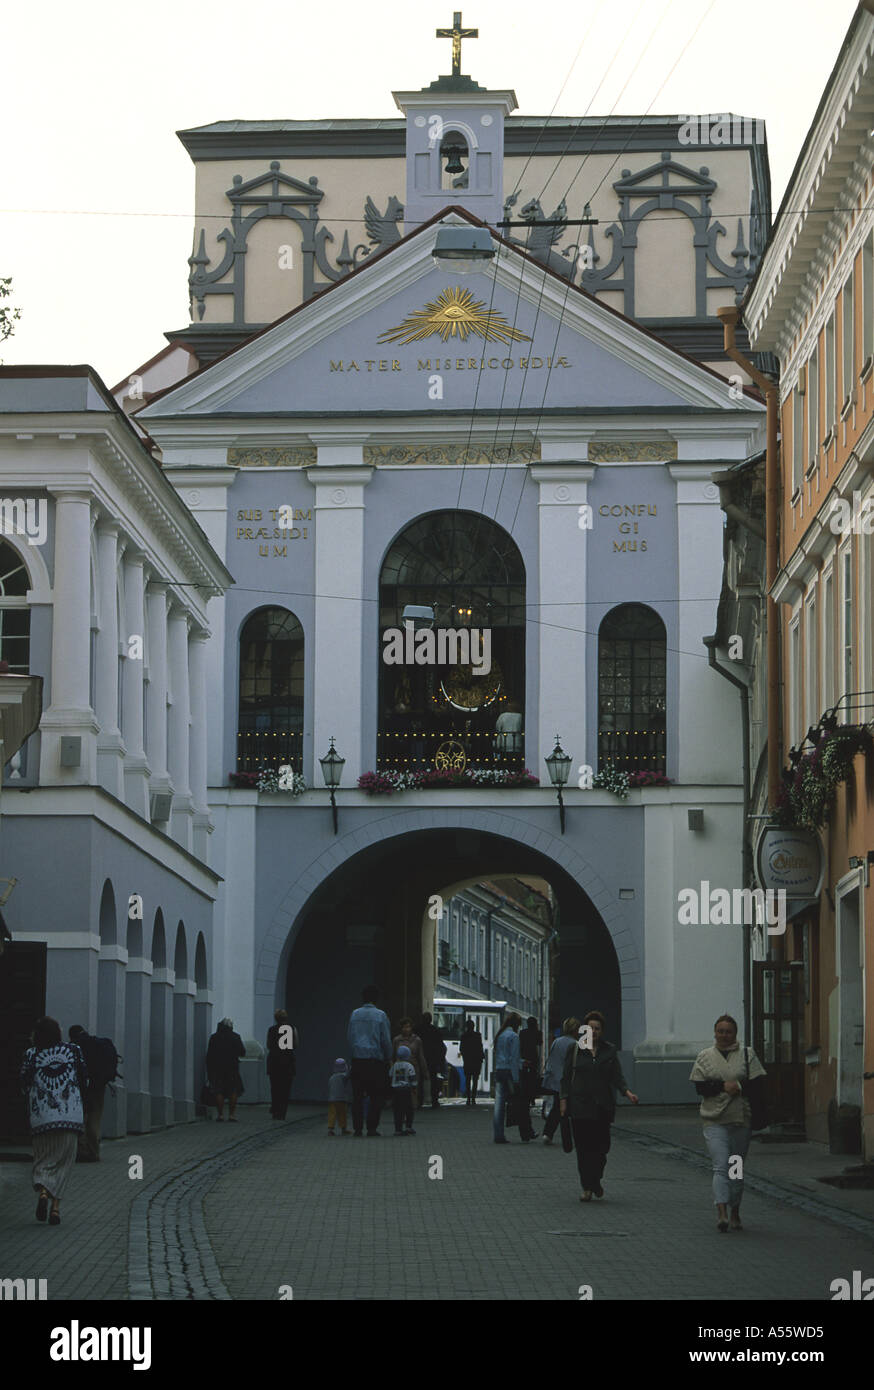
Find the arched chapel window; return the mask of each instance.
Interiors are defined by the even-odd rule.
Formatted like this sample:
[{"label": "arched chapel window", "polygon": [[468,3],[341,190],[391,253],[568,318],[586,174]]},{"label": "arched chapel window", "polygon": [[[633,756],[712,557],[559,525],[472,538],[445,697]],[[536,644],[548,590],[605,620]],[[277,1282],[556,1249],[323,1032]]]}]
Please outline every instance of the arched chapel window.
[{"label": "arched chapel window", "polygon": [[238,771],[253,771],[288,764],[301,772],[304,701],[304,636],[302,626],[293,613],[283,608],[263,608],[250,615],[243,626],[240,638],[240,678],[238,744]]},{"label": "arched chapel window", "polygon": [[30,612],[26,597],[27,592],[31,585],[28,571],[18,553],[7,542],[0,542],[0,659],[8,662],[9,672],[15,674],[29,674]]},{"label": "arched chapel window", "polygon": [[666,629],[659,615],[643,603],[625,603],[611,610],[600,623],[598,649],[598,756],[599,770],[611,765],[621,771],[665,771],[666,693]]},{"label": "arched chapel window", "polygon": [[[525,633],[525,572],[521,554],[511,536],[493,521],[475,512],[448,510],[426,514],[402,530],[389,547],[381,569],[379,597],[379,710],[378,767],[411,771],[469,767],[524,769]],[[403,614],[407,607],[430,608],[434,617],[430,635],[406,630]]]}]

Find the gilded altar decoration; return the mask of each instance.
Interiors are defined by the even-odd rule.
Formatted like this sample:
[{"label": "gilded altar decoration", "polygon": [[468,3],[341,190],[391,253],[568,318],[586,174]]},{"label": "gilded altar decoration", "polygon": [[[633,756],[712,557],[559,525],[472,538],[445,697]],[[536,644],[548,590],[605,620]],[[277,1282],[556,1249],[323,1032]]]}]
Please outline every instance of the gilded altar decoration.
[{"label": "gilded altar decoration", "polygon": [[437,769],[448,769],[454,771],[461,772],[465,769],[467,762],[466,754],[462,744],[454,740],[449,740],[439,745],[435,755],[434,764]]},{"label": "gilded altar decoration", "polygon": [[485,310],[483,300],[475,300],[470,290],[457,287],[445,290],[433,301],[408,316],[400,326],[386,331],[377,341],[410,344],[439,334],[443,342],[457,337],[464,343],[471,334],[485,340],[508,344],[513,341],[531,341],[530,336],[511,327],[497,310]]},{"label": "gilded altar decoration", "polygon": [[444,677],[440,683],[440,689],[445,700],[455,708],[469,714],[488,707],[498,698],[502,688],[502,673],[498,664],[493,661],[488,675],[476,675],[476,669],[470,665],[456,667],[452,673]]}]

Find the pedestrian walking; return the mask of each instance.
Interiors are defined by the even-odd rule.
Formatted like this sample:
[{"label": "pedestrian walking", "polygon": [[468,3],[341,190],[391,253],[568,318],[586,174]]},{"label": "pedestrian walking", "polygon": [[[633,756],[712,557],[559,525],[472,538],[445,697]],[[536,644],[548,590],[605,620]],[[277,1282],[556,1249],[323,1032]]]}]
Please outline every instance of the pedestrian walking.
[{"label": "pedestrian walking", "polygon": [[36,1022],[32,1036],[33,1045],[25,1052],[20,1071],[21,1084],[26,1093],[33,1152],[32,1184],[38,1195],[36,1219],[55,1226],[60,1224],[59,1204],[76,1160],[78,1138],[84,1129],[83,1095],[87,1087],[87,1073],[82,1050],[73,1042],[64,1043],[59,1023],[53,1018],[43,1017]]},{"label": "pedestrian walking", "polygon": [[544,1125],[543,1142],[552,1145],[555,1132],[561,1120],[560,1093],[562,1074],[567,1054],[578,1043],[581,1024],[576,1017],[568,1017],[563,1022],[561,1034],[553,1041],[548,1057],[542,1083],[544,1093],[552,1096],[552,1103]]},{"label": "pedestrian walking", "polygon": [[235,1032],[231,1018],[224,1018],[218,1025],[215,1033],[210,1037],[207,1049],[206,1064],[209,1088],[215,1095],[217,1110],[216,1122],[223,1122],[223,1102],[227,1097],[229,1110],[228,1121],[237,1123],[235,1113],[238,1097],[245,1091],[237,1063],[245,1054],[245,1048],[240,1035]]},{"label": "pedestrian walking", "polygon": [[583,1039],[566,1053],[560,1090],[560,1115],[570,1115],[582,1192],[580,1201],[589,1202],[593,1196],[604,1198],[602,1179],[611,1142],[610,1127],[615,1114],[615,1091],[636,1105],[639,1098],[629,1090],[622,1072],[616,1048],[603,1038],[604,1016],[598,1011],[591,1011],[585,1015],[583,1023],[591,1028],[591,1048],[582,1048]]},{"label": "pedestrian walking", "polygon": [[105,1100],[105,1087],[118,1076],[119,1056],[111,1039],[88,1034],[82,1025],[72,1025],[68,1031],[68,1037],[82,1052],[88,1077],[87,1088],[83,1094],[84,1130],[78,1141],[77,1162],[96,1162],[100,1160],[100,1145],[102,1118]]},{"label": "pedestrian walking", "polygon": [[414,1109],[421,1106],[423,1102],[423,1090],[424,1080],[428,1078],[428,1071],[426,1066],[423,1046],[421,1038],[414,1032],[412,1020],[406,1016],[400,1020],[398,1025],[400,1032],[393,1038],[393,1060],[397,1059],[399,1046],[406,1046],[410,1052],[410,1060],[416,1071],[417,1081],[413,1096]]},{"label": "pedestrian walking", "polygon": [[459,1045],[463,1063],[466,1086],[466,1105],[475,1107],[480,1074],[484,1057],[484,1049],[482,1035],[476,1028],[473,1020],[469,1019],[462,1034]]},{"label": "pedestrian walking", "polygon": [[341,1135],[350,1134],[347,1123],[347,1107],[352,1100],[352,1089],[348,1066],[344,1058],[339,1057],[334,1060],[334,1070],[329,1079],[328,1086],[328,1135],[332,1138],[335,1134],[335,1125],[339,1128]]},{"label": "pedestrian walking", "polygon": [[698,1054],[690,1076],[701,1098],[699,1113],[704,1123],[703,1135],[711,1158],[713,1171],[712,1187],[718,1231],[741,1230],[740,1207],[743,1194],[743,1168],[751,1137],[750,1083],[767,1074],[752,1048],[741,1049],[737,1039],[737,1022],[725,1013],[714,1024],[714,1045]]},{"label": "pedestrian walking", "polygon": [[543,1037],[536,1018],[530,1015],[527,1020],[526,1027],[519,1032],[521,1066],[520,1089],[528,1109],[535,1104],[540,1074],[540,1060]]},{"label": "pedestrian walking", "polygon": [[381,1110],[386,1098],[388,1068],[393,1054],[388,1016],[376,1004],[380,992],[372,985],[365,988],[362,995],[363,1005],[352,1012],[348,1026],[348,1040],[351,1057],[350,1071],[353,1094],[352,1108],[354,1137],[361,1137],[364,1123],[363,1107],[364,1097],[368,1096],[367,1137],[381,1137],[378,1127]]},{"label": "pedestrian walking", "polygon": [[287,1012],[282,1008],[274,1012],[275,1024],[269,1028],[267,1035],[267,1060],[266,1067],[271,1089],[271,1115],[274,1120],[285,1121],[291,1089],[296,1072],[296,1053],[299,1038],[296,1028],[289,1024]]},{"label": "pedestrian walking", "polygon": [[406,1134],[415,1134],[412,1124],[413,1116],[413,1096],[416,1084],[416,1072],[411,1060],[411,1049],[403,1044],[397,1049],[397,1059],[391,1067],[390,1076],[395,1131],[395,1136]]},{"label": "pedestrian walking", "polygon": [[424,1012],[420,1026],[417,1030],[422,1040],[426,1066],[430,1077],[431,1107],[438,1109],[442,1078],[446,1064],[446,1047],[440,1032],[433,1023],[431,1012]]},{"label": "pedestrian walking", "polygon": [[521,1017],[515,1013],[510,1013],[496,1035],[494,1046],[495,1104],[493,1119],[493,1138],[495,1143],[509,1143],[504,1134],[505,1123],[511,1123],[504,1118],[508,1103],[515,1098],[520,1105],[520,1137],[524,1143],[537,1136],[530,1123],[530,1116],[520,1092],[521,1063],[518,1032],[521,1025]]}]

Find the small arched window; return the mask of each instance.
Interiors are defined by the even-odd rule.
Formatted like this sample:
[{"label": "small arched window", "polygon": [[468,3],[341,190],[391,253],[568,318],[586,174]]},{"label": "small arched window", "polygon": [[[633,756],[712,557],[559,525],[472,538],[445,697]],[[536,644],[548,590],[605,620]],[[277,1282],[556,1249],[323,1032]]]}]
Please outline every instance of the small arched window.
[{"label": "small arched window", "polygon": [[599,770],[611,765],[621,771],[665,771],[666,691],[666,631],[663,621],[654,610],[641,603],[627,603],[614,608],[604,617],[599,630],[598,663],[598,699],[599,703],[598,746]]},{"label": "small arched window", "polygon": [[240,639],[240,681],[238,747],[238,771],[255,771],[262,767],[273,768],[286,764],[301,772],[304,701],[304,636],[302,626],[293,613],[283,608],[264,608],[251,615],[244,624]]},{"label": "small arched window", "polygon": [[7,661],[9,673],[27,675],[29,671],[30,612],[26,596],[28,590],[31,586],[27,569],[19,554],[7,542],[0,542],[0,659]]}]

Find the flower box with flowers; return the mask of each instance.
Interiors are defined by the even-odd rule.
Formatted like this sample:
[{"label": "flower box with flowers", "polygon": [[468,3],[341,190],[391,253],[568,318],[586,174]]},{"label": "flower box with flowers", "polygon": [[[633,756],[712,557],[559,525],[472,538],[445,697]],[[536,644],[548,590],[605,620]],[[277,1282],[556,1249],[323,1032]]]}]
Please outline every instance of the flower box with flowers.
[{"label": "flower box with flowers", "polygon": [[396,791],[410,790],[470,788],[490,789],[495,788],[526,788],[539,786],[539,779],[527,769],[521,772],[513,770],[471,767],[463,770],[443,769],[426,769],[415,771],[404,771],[393,769],[366,772],[358,778],[358,787],[369,795],[390,795]]},{"label": "flower box with flowers", "polygon": [[256,790],[260,792],[276,792],[289,793],[295,798],[307,790],[307,785],[302,775],[293,772],[290,766],[284,765],[277,769],[271,768],[260,769],[255,772],[233,772],[229,774],[229,780],[234,787]]},{"label": "flower box with flowers", "polygon": [[874,751],[874,738],[868,725],[828,726],[821,730],[819,738],[812,750],[800,758],[795,766],[783,770],[781,786],[777,796],[774,820],[777,825],[787,828],[796,826],[813,831],[820,830],[828,824],[835,804],[837,787],[852,776],[855,757],[861,752],[868,758]]}]

